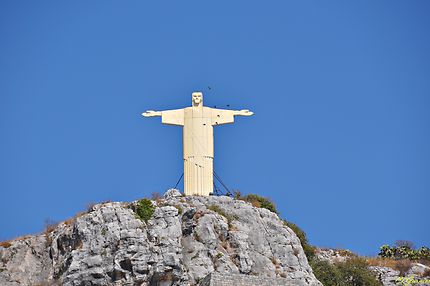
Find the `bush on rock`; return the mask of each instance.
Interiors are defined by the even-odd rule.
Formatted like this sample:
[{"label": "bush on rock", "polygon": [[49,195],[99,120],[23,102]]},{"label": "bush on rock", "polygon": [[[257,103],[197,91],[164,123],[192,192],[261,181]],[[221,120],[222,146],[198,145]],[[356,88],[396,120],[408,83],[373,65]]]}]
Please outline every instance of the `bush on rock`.
[{"label": "bush on rock", "polygon": [[155,210],[155,206],[152,204],[151,200],[147,199],[142,199],[138,201],[135,211],[137,215],[142,221],[147,222],[152,216]]}]

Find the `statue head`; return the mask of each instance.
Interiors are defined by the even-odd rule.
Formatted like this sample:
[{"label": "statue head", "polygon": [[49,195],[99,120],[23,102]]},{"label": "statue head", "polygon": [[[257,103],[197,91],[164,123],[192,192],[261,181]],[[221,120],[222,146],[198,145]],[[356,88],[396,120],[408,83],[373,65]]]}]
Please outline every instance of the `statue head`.
[{"label": "statue head", "polygon": [[192,105],[196,107],[204,105],[203,104],[203,96],[202,92],[193,92],[192,95]]}]

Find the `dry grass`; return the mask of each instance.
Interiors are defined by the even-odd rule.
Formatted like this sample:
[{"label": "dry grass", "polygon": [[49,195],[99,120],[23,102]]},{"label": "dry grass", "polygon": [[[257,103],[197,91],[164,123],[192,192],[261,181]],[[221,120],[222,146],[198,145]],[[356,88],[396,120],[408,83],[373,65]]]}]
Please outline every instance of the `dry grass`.
[{"label": "dry grass", "polygon": [[[172,272],[170,271],[168,272],[166,272],[160,275],[159,280],[160,281],[165,282],[169,282],[174,280],[174,276]],[[164,284],[166,283],[162,283],[160,284]]]},{"label": "dry grass", "polygon": [[366,258],[367,263],[371,266],[375,266],[388,267],[394,269],[398,261],[394,259],[389,258],[371,257],[370,258]]},{"label": "dry grass", "polygon": [[98,202],[89,202],[86,206],[86,211],[80,213],[86,214],[84,213],[89,213],[93,211],[94,211],[94,207],[97,205],[102,205],[110,203],[112,203],[112,200],[106,200],[102,201],[97,203]]},{"label": "dry grass", "polygon": [[22,241],[31,237],[30,235],[26,235],[22,236],[12,239],[5,241],[0,242],[0,246],[6,248],[10,247],[11,246],[13,242],[20,241]]},{"label": "dry grass", "polygon": [[349,250],[343,249],[335,249],[335,250],[340,256],[347,257],[357,257],[357,255],[356,254]]},{"label": "dry grass", "polygon": [[162,205],[164,203],[163,196],[158,192],[153,192],[151,195],[151,200],[156,202],[158,206],[159,205]]},{"label": "dry grass", "polygon": [[402,260],[398,260],[396,265],[395,268],[395,269],[399,271],[401,276],[405,276],[409,270],[410,270],[412,266],[412,262],[409,260],[404,259]]},{"label": "dry grass", "polygon": [[272,263],[275,267],[275,271],[277,276],[280,276],[281,272],[282,273],[280,269],[280,264],[278,260],[279,259],[277,259],[273,256],[272,255],[271,260]]},{"label": "dry grass", "polygon": [[76,221],[78,217],[80,217],[85,214],[85,212],[81,212],[72,217],[67,219],[64,221],[62,223],[67,226],[73,225]]},{"label": "dry grass", "polygon": [[366,259],[367,263],[371,266],[375,266],[388,267],[399,271],[401,276],[404,276],[410,270],[412,266],[412,262],[410,260],[406,259],[402,259],[398,260],[389,258],[371,257],[373,258],[368,258]]},{"label": "dry grass", "polygon": [[22,241],[31,237],[31,235],[26,235],[13,239],[13,241]]},{"label": "dry grass", "polygon": [[8,248],[9,247],[12,245],[11,241],[2,241],[4,242],[0,242],[0,247]]},{"label": "dry grass", "polygon": [[79,240],[75,246],[75,249],[82,249],[83,245],[83,241],[79,239]]},{"label": "dry grass", "polygon": [[87,214],[87,213],[83,211],[84,212],[78,212],[75,216],[75,218],[78,218],[86,214]]},{"label": "dry grass", "polygon": [[64,221],[63,223],[68,226],[69,225],[71,225],[75,223],[76,219],[76,217],[71,217],[73,218],[70,218]]},{"label": "dry grass", "polygon": [[44,232],[45,234],[53,232],[58,225],[59,223],[54,221],[50,219],[46,219],[45,222],[45,228]]},{"label": "dry grass", "polygon": [[232,221],[228,221],[228,230],[231,231],[237,231],[238,229],[233,223]]},{"label": "dry grass", "polygon": [[223,249],[228,253],[230,249],[231,249],[228,241],[224,240],[220,242],[220,244]]},{"label": "dry grass", "polygon": [[52,220],[48,218],[48,219],[45,220],[45,228],[44,233],[46,241],[46,243],[45,241],[47,247],[52,245],[52,239],[51,234],[55,229],[58,225],[59,223]]},{"label": "dry grass", "polygon": [[[265,208],[275,213],[278,213],[276,209],[276,207],[272,200],[270,198],[264,197],[254,194],[248,194],[248,195],[241,197],[236,197],[236,199],[242,200],[251,203],[252,206],[258,208]],[[236,195],[240,195],[240,193]]]},{"label": "dry grass", "polygon": [[261,203],[258,201],[254,200],[250,202],[252,205],[252,206],[257,208],[261,208]]},{"label": "dry grass", "polygon": [[204,215],[204,214],[201,210],[197,210],[199,211],[196,211],[193,217],[193,218],[196,222],[198,219]]},{"label": "dry grass", "polygon": [[158,192],[153,192],[151,195],[151,200],[155,201],[158,200],[162,199],[162,195]]},{"label": "dry grass", "polygon": [[67,226],[74,224],[76,222],[77,218],[82,217],[82,216],[91,212],[94,211],[94,206],[98,204],[105,204],[113,202],[109,200],[107,200],[99,203],[91,202],[87,204],[86,209],[85,211],[82,211],[75,214],[76,215],[62,222],[63,223]]},{"label": "dry grass", "polygon": [[84,211],[82,212],[78,212],[75,216],[68,219],[63,222],[66,226],[71,225],[75,223],[77,219],[78,218],[88,213],[88,211]]}]

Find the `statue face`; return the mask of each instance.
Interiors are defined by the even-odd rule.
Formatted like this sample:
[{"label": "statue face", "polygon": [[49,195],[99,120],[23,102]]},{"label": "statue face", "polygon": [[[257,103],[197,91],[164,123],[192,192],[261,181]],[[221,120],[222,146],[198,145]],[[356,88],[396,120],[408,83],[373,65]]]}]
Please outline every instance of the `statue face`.
[{"label": "statue face", "polygon": [[201,92],[193,92],[192,95],[192,100],[193,106],[198,106],[202,105],[203,101],[203,96]]}]

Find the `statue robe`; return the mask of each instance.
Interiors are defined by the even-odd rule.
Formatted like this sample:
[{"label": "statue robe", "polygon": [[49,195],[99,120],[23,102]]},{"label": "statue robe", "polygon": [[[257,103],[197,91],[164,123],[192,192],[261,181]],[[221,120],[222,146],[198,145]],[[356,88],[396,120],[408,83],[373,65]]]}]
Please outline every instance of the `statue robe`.
[{"label": "statue robe", "polygon": [[201,195],[206,196],[213,192],[213,170],[214,148],[213,126],[231,123],[234,123],[234,111],[230,110],[218,109],[201,106],[193,107],[173,110],[161,111],[162,123],[165,124],[183,126],[183,149],[184,171],[184,191],[186,195]]}]

